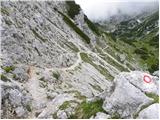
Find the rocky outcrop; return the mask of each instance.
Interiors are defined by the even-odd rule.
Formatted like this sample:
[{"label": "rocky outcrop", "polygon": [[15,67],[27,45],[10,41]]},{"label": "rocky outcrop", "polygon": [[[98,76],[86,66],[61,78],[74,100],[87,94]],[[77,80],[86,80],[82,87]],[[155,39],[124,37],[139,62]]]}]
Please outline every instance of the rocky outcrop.
[{"label": "rocky outcrop", "polygon": [[159,104],[157,103],[155,104],[153,104],[148,107],[140,112],[138,118],[139,119],[158,119],[159,117],[159,113],[158,115],[159,111]]},{"label": "rocky outcrop", "polygon": [[3,119],[3,117],[8,118],[27,118],[30,113],[32,109],[32,98],[31,96],[26,90],[19,86],[14,83],[6,84],[8,83],[1,83],[1,91],[2,107],[2,112],[1,114]]},{"label": "rocky outcrop", "polygon": [[[114,80],[114,84],[115,86],[111,94],[108,94],[105,99],[103,106],[104,110],[105,110],[112,115],[114,114],[118,114],[121,118],[134,118],[135,113],[141,109],[144,105],[148,105],[148,106],[153,103],[154,99],[150,98],[145,94],[150,93],[151,93],[155,95],[158,94],[158,78],[154,76],[152,76],[146,73],[138,71],[134,71],[129,73],[125,72],[120,73]],[[144,76],[146,75],[150,76],[152,80],[151,81],[150,83],[146,83],[144,80]],[[151,112],[150,114],[152,114]]]}]

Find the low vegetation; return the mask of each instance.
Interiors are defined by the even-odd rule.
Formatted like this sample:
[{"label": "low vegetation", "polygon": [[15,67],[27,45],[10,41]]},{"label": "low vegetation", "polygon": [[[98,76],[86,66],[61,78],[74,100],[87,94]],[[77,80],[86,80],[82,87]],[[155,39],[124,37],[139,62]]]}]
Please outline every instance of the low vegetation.
[{"label": "low vegetation", "polygon": [[8,15],[9,17],[9,9],[1,7],[1,13],[4,14]]},{"label": "low vegetation", "polygon": [[116,112],[111,115],[111,119],[121,119],[121,117],[119,113]]},{"label": "low vegetation", "polygon": [[67,7],[67,13],[73,20],[75,16],[75,15],[79,14],[80,10],[80,6],[75,3],[75,1],[66,1]]},{"label": "low vegetation", "polygon": [[1,68],[4,69],[6,73],[13,71],[15,68],[14,66],[6,66]]},{"label": "low vegetation", "polygon": [[71,115],[70,118],[71,119],[88,119],[92,116],[95,116],[97,112],[105,112],[102,107],[103,103],[103,100],[98,100],[94,102],[87,102],[85,101],[78,105],[78,106],[75,110],[75,114]]},{"label": "low vegetation", "polygon": [[10,81],[5,75],[1,74],[0,76],[1,80],[5,82]]},{"label": "low vegetation", "polygon": [[57,79],[57,81],[60,77],[60,73],[58,72],[53,72],[53,77]]},{"label": "low vegetation", "polygon": [[103,75],[105,76],[107,80],[113,80],[114,78],[109,72],[106,68],[100,65],[95,64],[92,60],[91,57],[90,59],[86,53],[80,53],[81,58],[84,62],[88,63],[94,67],[96,69]]},{"label": "low vegetation", "polygon": [[153,99],[153,101],[147,104],[143,105],[139,111],[134,114],[134,118],[137,118],[140,112],[151,105],[155,103],[159,103],[159,96],[153,93],[145,93],[145,95]]},{"label": "low vegetation", "polygon": [[154,99],[154,103],[159,103],[159,96],[153,93],[146,93],[146,97],[147,96],[153,99]]},{"label": "low vegetation", "polygon": [[71,42],[65,42],[64,44],[68,47],[75,52],[79,52],[79,49]]},{"label": "low vegetation", "polygon": [[83,39],[85,43],[89,44],[90,43],[90,39],[80,28],[75,25],[75,23],[73,23],[73,21],[68,17],[62,13],[63,12],[58,11],[63,17],[63,18],[67,25],[68,24],[81,38],[82,36],[82,41]]},{"label": "low vegetation", "polygon": [[90,29],[95,33],[100,36],[101,35],[97,27],[88,19],[86,15],[84,16],[84,20],[87,24]]},{"label": "low vegetation", "polygon": [[60,110],[64,110],[70,106],[70,102],[69,101],[65,101],[59,108]]},{"label": "low vegetation", "polygon": [[33,33],[35,36],[36,37],[43,41],[44,42],[48,41],[47,40],[47,39],[44,38],[40,35],[39,34],[36,30],[32,29],[31,29]]}]

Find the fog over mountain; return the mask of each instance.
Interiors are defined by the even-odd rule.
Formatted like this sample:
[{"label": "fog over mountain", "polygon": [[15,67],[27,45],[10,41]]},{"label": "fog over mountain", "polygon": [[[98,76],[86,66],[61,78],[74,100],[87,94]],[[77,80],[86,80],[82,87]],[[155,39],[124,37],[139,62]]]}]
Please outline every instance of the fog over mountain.
[{"label": "fog over mountain", "polygon": [[82,0],[75,0],[77,4],[79,4],[83,10],[84,12],[90,19],[95,21],[100,20],[105,20],[112,16],[121,14],[134,15],[135,15],[144,11],[148,11],[156,9],[158,9],[158,0],[140,0],[142,1],[134,0],[101,0]]}]

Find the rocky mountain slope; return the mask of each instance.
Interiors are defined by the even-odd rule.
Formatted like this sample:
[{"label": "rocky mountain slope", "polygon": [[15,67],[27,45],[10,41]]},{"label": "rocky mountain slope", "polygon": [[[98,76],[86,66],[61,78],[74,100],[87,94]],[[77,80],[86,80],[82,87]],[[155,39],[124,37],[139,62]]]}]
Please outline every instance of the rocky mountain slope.
[{"label": "rocky mountain slope", "polygon": [[[158,29],[159,14],[158,9],[153,10],[155,11],[150,12],[142,13],[138,15],[131,18],[131,17],[127,19],[116,24],[112,23],[111,24],[115,25],[114,28],[114,29],[109,30],[112,31],[107,34],[111,34],[112,38],[117,42],[115,43],[128,43],[128,49],[127,49],[122,52],[125,52],[129,57],[130,58],[136,58],[137,62],[142,69],[150,71],[152,74],[155,70],[156,72],[159,68],[159,56],[158,58],[159,50],[159,27]],[[104,30],[108,32],[109,28],[103,25],[96,25],[98,26]],[[105,22],[107,26],[108,23]]]},{"label": "rocky mountain slope", "polygon": [[[123,51],[129,45],[122,41],[118,42],[114,41],[112,34],[107,33],[98,29],[83,13],[80,7],[73,1],[53,1],[29,2],[20,1],[16,2],[8,1],[1,1],[1,75],[1,118],[75,118],[149,118],[153,117],[158,118],[158,113],[157,109],[159,105],[158,82],[158,73],[151,75],[146,71],[132,71],[135,70],[142,70],[141,66],[134,60],[129,59],[129,55]],[[144,74],[150,76],[152,79],[151,83],[147,83],[143,81]]]}]

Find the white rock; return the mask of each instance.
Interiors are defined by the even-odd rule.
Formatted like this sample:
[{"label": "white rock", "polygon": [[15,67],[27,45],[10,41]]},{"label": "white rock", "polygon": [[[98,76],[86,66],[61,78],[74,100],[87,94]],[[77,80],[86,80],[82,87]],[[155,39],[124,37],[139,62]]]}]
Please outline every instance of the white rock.
[{"label": "white rock", "polygon": [[157,103],[155,104],[153,104],[148,107],[140,112],[138,118],[139,119],[158,119],[159,117],[159,104]]},{"label": "white rock", "polygon": [[94,119],[106,119],[110,118],[110,115],[104,114],[106,113],[99,112],[97,113],[96,114],[96,115]]},{"label": "white rock", "polygon": [[11,101],[12,105],[17,105],[17,106],[21,104],[22,95],[20,91],[16,89],[12,89],[9,94],[9,100]]},{"label": "white rock", "polygon": [[123,62],[125,61],[126,57],[124,54],[120,54],[119,58],[120,56],[120,61]]},{"label": "white rock", "polygon": [[67,115],[64,110],[59,110],[57,113],[57,117],[60,119],[67,119]]},{"label": "white rock", "polygon": [[25,116],[23,115],[27,112],[22,108],[24,107],[17,107],[15,110],[16,113],[18,117],[20,117]]},{"label": "white rock", "polygon": [[144,91],[152,92],[156,92],[157,88],[155,87],[157,87],[154,83],[154,79],[151,84],[151,85],[148,84],[143,81],[143,72],[133,71],[135,72],[129,72],[131,73],[124,72],[118,75],[114,80],[115,84],[115,88],[110,96],[106,96],[103,106],[104,110],[105,110],[109,113],[112,114],[116,112],[123,118],[132,118],[133,114],[134,113],[138,110],[140,106],[148,103],[152,101],[152,99],[147,97],[144,93]]}]

